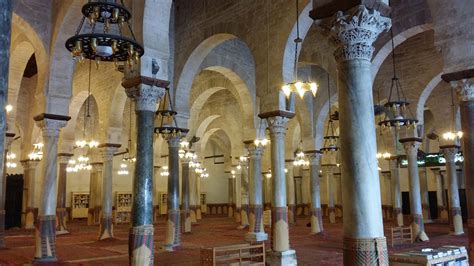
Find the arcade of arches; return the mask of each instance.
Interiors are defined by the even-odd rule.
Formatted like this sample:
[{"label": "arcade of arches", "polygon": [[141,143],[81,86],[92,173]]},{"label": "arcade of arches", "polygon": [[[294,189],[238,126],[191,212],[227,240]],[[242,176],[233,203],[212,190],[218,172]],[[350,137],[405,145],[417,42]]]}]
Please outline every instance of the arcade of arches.
[{"label": "arcade of arches", "polygon": [[[462,0],[363,0],[359,1],[317,0],[1,0],[0,9],[0,151],[0,264],[53,263],[160,265],[208,265],[202,259],[204,249],[238,244],[253,245],[264,243],[266,265],[389,265],[396,253],[452,245],[474,257],[474,29],[474,5]],[[82,31],[102,31],[137,45],[122,46],[122,42],[104,45],[104,38],[83,39],[71,47],[65,43]],[[407,243],[392,246],[394,229],[412,231]],[[109,12],[83,8],[90,4],[121,6]],[[117,56],[120,52],[123,63],[97,59]]]}]

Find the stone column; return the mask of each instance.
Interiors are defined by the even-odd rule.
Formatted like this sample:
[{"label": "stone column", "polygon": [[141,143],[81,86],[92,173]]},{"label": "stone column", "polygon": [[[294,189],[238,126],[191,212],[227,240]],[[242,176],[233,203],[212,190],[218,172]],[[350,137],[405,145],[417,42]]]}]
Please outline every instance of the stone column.
[{"label": "stone column", "polygon": [[308,216],[310,215],[311,205],[311,193],[310,188],[311,190],[311,185],[309,169],[305,169],[301,166],[302,182],[303,186],[302,186],[303,206],[303,214],[304,216]]},{"label": "stone column", "polygon": [[[197,194],[197,184],[199,177],[198,178],[194,170],[195,169],[189,169],[189,174],[190,196],[190,217],[191,223],[196,223],[197,221],[198,204],[199,198]],[[184,175],[184,170],[183,172],[183,177]]]},{"label": "stone column", "polygon": [[395,226],[402,227],[404,224],[402,210],[402,205],[400,185],[400,179],[399,156],[392,156],[389,160],[390,173],[391,179],[392,200],[393,210],[393,214]]},{"label": "stone column", "polygon": [[9,69],[10,59],[11,26],[12,14],[12,0],[0,1],[0,59],[0,89],[1,93],[0,102],[0,248],[5,247],[4,237],[5,223],[5,204],[6,184],[5,165],[4,167],[5,159],[5,136],[7,124],[6,121],[6,114],[5,107],[7,102]]},{"label": "stone column", "polygon": [[249,208],[248,181],[248,166],[247,161],[241,161],[241,173],[242,187],[242,191],[241,196],[242,196],[241,217],[241,225],[239,229],[243,229],[249,226],[249,220],[248,216],[249,212]]},{"label": "stone column", "polygon": [[454,235],[459,235],[464,234],[463,229],[463,225],[461,209],[460,204],[459,194],[458,179],[456,172],[455,155],[459,152],[460,146],[454,145],[448,145],[444,146],[440,146],[440,149],[444,155],[446,162],[446,169],[448,184],[449,206],[451,229],[451,233]]},{"label": "stone column", "polygon": [[431,223],[433,222],[431,218],[429,202],[428,188],[428,184],[427,169],[424,167],[419,169],[420,183],[421,194],[422,206],[422,212],[425,223]]},{"label": "stone column", "polygon": [[44,145],[42,177],[42,183],[40,187],[40,202],[38,212],[38,217],[36,223],[36,233],[35,262],[57,261],[55,243],[56,229],[55,225],[56,219],[56,204],[57,196],[56,192],[58,165],[57,164],[57,157],[58,143],[60,128],[65,126],[70,117],[48,114],[42,114],[35,117],[34,119],[42,130],[43,140]]},{"label": "stone column", "polygon": [[285,166],[285,138],[288,121],[296,115],[286,111],[277,111],[260,114],[260,118],[267,120],[268,126],[270,132],[271,146],[271,164],[273,185],[272,196],[272,235],[271,250],[267,256],[270,265],[297,265],[296,251],[290,249],[289,236],[288,214],[286,194],[286,183],[284,170]]},{"label": "stone column", "polygon": [[251,242],[258,242],[267,240],[268,236],[264,231],[263,220],[263,186],[262,188],[263,178],[261,172],[261,161],[263,153],[263,147],[256,147],[252,140],[244,142],[249,153],[248,173],[249,179],[249,232],[245,236],[245,240]]},{"label": "stone column", "polygon": [[195,174],[192,174],[194,177],[195,186],[193,186],[195,190],[194,195],[195,193],[195,199],[196,205],[195,209],[196,217],[196,221],[198,221],[202,219],[201,200],[201,196],[200,198],[201,192],[201,178],[194,173]]},{"label": "stone column", "polygon": [[407,138],[405,139],[400,139],[400,142],[403,143],[407,157],[408,163],[408,170],[410,189],[410,208],[412,219],[411,225],[413,237],[413,241],[429,241],[428,237],[425,232],[424,227],[424,221],[422,213],[422,208],[419,175],[417,161],[417,157],[418,149],[421,144],[422,139],[416,138]]},{"label": "stone column", "polygon": [[447,222],[448,220],[448,212],[446,206],[445,195],[444,197],[443,180],[442,176],[440,173],[440,168],[432,168],[433,174],[435,176],[436,182],[436,186],[438,214],[438,220],[442,222]]},{"label": "stone column", "polygon": [[[336,46],[335,56],[338,70],[338,93],[339,100],[341,173],[343,180],[343,216],[349,218],[344,221],[343,245],[344,265],[370,265],[378,263],[380,265],[388,265],[388,254],[384,234],[382,216],[376,154],[376,143],[372,87],[371,61],[374,49],[372,45],[380,33],[390,28],[391,20],[380,15],[379,11],[367,9],[364,5],[360,5],[344,13],[339,11],[335,17],[332,30]],[[380,3],[379,8],[385,7],[384,3]]]},{"label": "stone column", "polygon": [[112,181],[113,173],[113,156],[117,149],[121,145],[111,144],[101,144],[99,147],[103,162],[102,179],[102,208],[100,218],[100,223],[98,240],[102,240],[114,237],[113,230],[113,219],[112,215],[113,197],[113,179]]},{"label": "stone column", "polygon": [[242,184],[241,179],[241,171],[236,171],[234,182],[234,195],[235,209],[234,214],[235,222],[239,223],[239,227],[240,226],[241,220],[241,212],[242,198],[241,194],[242,192],[241,188]]},{"label": "stone column", "polygon": [[286,176],[287,195],[288,203],[288,219],[290,224],[292,225],[296,224],[296,206],[295,201],[294,170],[294,166],[293,164],[294,160],[290,159],[285,161],[286,163],[286,167],[287,171]]},{"label": "stone column", "polygon": [[27,194],[24,198],[26,202],[25,214],[24,227],[26,229],[34,229],[35,215],[35,174],[36,168],[39,162],[34,160],[22,160],[21,163],[23,167],[24,171],[24,190]]},{"label": "stone column", "polygon": [[328,194],[327,192],[328,200],[328,210],[329,220],[331,224],[332,224],[336,223],[335,204],[335,194],[334,173],[334,169],[337,165],[328,164],[324,164],[326,165],[322,165],[324,174],[326,177],[327,184],[327,188]]},{"label": "stone column", "polygon": [[128,97],[134,98],[136,102],[136,127],[141,130],[137,130],[136,158],[133,183],[132,223],[132,227],[129,234],[129,256],[131,265],[152,265],[154,256],[154,245],[152,240],[154,235],[153,220],[153,171],[154,165],[153,144],[154,122],[157,100],[163,97],[165,93],[164,89],[152,85],[159,83],[156,79],[151,82],[146,81],[150,79],[140,78],[137,83],[134,78],[129,80],[125,80],[122,84],[126,89]]},{"label": "stone column", "polygon": [[234,179],[231,174],[229,170],[228,172],[224,172],[228,175],[228,217],[233,217],[234,215],[234,207],[233,209],[234,203]]},{"label": "stone column", "polygon": [[191,225],[192,223],[190,213],[190,206],[191,202],[190,200],[191,196],[191,192],[190,185],[191,185],[189,171],[190,173],[189,164],[189,160],[185,159],[182,159],[181,163],[182,175],[182,195],[183,193],[182,200],[182,232],[185,233],[191,233]]},{"label": "stone column", "polygon": [[164,246],[167,251],[173,251],[177,247],[181,246],[180,221],[180,206],[179,201],[180,197],[179,184],[179,155],[180,137],[176,136],[172,136],[167,138],[168,146],[169,150],[168,154],[169,154],[168,158],[169,160],[168,164],[169,168],[168,185],[167,213],[166,234],[165,246]]},{"label": "stone column", "polygon": [[91,193],[93,192],[90,198],[90,202],[92,210],[90,210],[89,213],[92,211],[92,217],[91,224],[95,225],[100,223],[100,214],[102,210],[102,191],[103,177],[102,173],[103,169],[103,163],[99,162],[95,162],[97,163],[92,163],[91,177],[91,182],[93,183],[94,187],[91,186]]},{"label": "stone column", "polygon": [[320,188],[319,171],[321,156],[322,155],[320,151],[308,151],[305,152],[308,156],[310,164],[311,193],[311,205],[312,203],[311,212],[311,234],[318,234],[323,233],[323,225],[321,209]]},{"label": "stone column", "polygon": [[384,190],[381,192],[383,193],[382,198],[384,199],[386,212],[385,217],[386,215],[386,219],[391,219],[391,218],[393,211],[392,197],[391,180],[391,172],[389,171],[382,171],[381,173],[381,177],[382,181],[380,181],[384,183]]},{"label": "stone column", "polygon": [[58,183],[57,196],[56,223],[56,235],[68,234],[67,226],[66,221],[67,217],[66,206],[66,199],[67,177],[67,173],[66,169],[68,164],[69,159],[74,155],[72,154],[60,153],[59,155],[58,153],[59,167]]},{"label": "stone column", "polygon": [[334,174],[335,182],[335,189],[337,193],[335,193],[336,195],[335,207],[336,211],[336,217],[341,218],[342,218],[342,210],[343,212],[342,203],[342,188],[341,175],[340,173],[336,173]]},{"label": "stone column", "polygon": [[271,210],[272,188],[272,183],[271,178],[268,178],[264,175],[266,174],[262,172],[263,179],[263,183],[264,201],[264,211]]}]

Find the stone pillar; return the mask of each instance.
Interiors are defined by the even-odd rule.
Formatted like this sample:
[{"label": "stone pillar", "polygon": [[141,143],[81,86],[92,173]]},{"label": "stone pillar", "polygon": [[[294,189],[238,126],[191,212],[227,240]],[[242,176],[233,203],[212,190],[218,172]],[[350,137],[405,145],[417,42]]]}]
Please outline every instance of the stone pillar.
[{"label": "stone pillar", "polygon": [[342,203],[342,188],[341,175],[340,173],[336,173],[334,174],[335,182],[336,199],[335,203],[336,217],[341,218],[342,218],[342,210],[343,212]]},{"label": "stone pillar", "polygon": [[301,166],[302,182],[303,186],[302,187],[303,208],[303,214],[304,216],[308,216],[310,215],[311,205],[311,190],[310,192],[311,186],[309,169],[305,169]]},{"label": "stone pillar", "polygon": [[272,188],[272,183],[271,178],[266,177],[265,174],[266,173],[262,173],[263,178],[263,182],[264,202],[264,211],[271,210]]},{"label": "stone pillar", "polygon": [[202,219],[201,200],[201,178],[194,173],[195,174],[192,174],[194,177],[195,186],[193,186],[195,190],[194,195],[195,193],[195,199],[196,205],[195,210],[196,216],[196,220],[198,221]]},{"label": "stone pillar", "polygon": [[249,226],[249,217],[248,219],[249,211],[249,205],[248,184],[248,165],[247,161],[242,161],[241,164],[241,169],[242,191],[242,196],[241,217],[241,224],[240,229],[243,229]]},{"label": "stone pillar", "polygon": [[393,211],[392,197],[391,180],[391,172],[389,171],[382,171],[381,174],[381,182],[383,182],[384,186],[384,190],[382,191],[383,195],[382,194],[383,201],[385,204],[385,215],[386,219],[391,219]]},{"label": "stone pillar", "polygon": [[22,160],[21,163],[23,167],[24,171],[24,192],[26,192],[26,196],[24,198],[26,202],[25,214],[24,225],[23,225],[25,229],[35,229],[34,222],[36,217],[35,216],[35,174],[36,168],[39,162],[34,160]]},{"label": "stone pillar", "polygon": [[113,179],[113,156],[117,149],[121,145],[111,144],[102,144],[98,147],[101,148],[100,152],[102,156],[103,161],[102,180],[102,206],[100,218],[100,223],[98,240],[102,240],[112,238],[114,237],[113,230],[113,219],[112,215],[113,197]]},{"label": "stone pillar", "polygon": [[425,223],[431,223],[433,222],[431,218],[429,202],[428,187],[428,182],[427,169],[424,167],[419,169],[420,183],[421,194],[422,206],[422,212]]},{"label": "stone pillar", "polygon": [[287,171],[286,176],[287,195],[288,205],[288,219],[290,224],[292,225],[296,224],[296,208],[295,197],[294,166],[293,164],[294,160],[290,159],[285,161],[286,163],[286,167]]},{"label": "stone pillar", "polygon": [[38,217],[36,223],[35,262],[57,261],[55,243],[56,229],[55,225],[56,219],[56,204],[57,196],[56,192],[58,165],[57,164],[57,157],[58,143],[60,128],[64,127],[70,118],[65,116],[46,114],[42,114],[35,117],[34,119],[42,130],[43,140],[44,145],[42,177],[42,183],[40,187],[40,202],[38,212]]},{"label": "stone pillar", "polygon": [[412,219],[411,225],[412,229],[413,239],[415,241],[429,241],[428,237],[425,232],[424,227],[424,221],[422,213],[422,208],[420,186],[419,174],[418,170],[417,159],[418,149],[421,144],[422,139],[416,138],[408,138],[406,139],[400,139],[400,142],[403,143],[407,157],[408,163],[408,170],[410,189],[410,208]]},{"label": "stone pillar", "polygon": [[395,226],[402,227],[404,224],[402,210],[402,205],[400,185],[400,179],[399,156],[392,156],[389,160],[390,173],[391,179],[392,200],[393,210],[393,214]]},{"label": "stone pillar", "polygon": [[459,195],[458,178],[456,172],[455,155],[459,152],[460,146],[454,145],[447,145],[445,146],[440,146],[440,149],[443,153],[446,160],[446,169],[448,184],[449,206],[451,229],[451,233],[454,235],[459,235],[464,234],[463,227],[462,215],[461,211]]},{"label": "stone pillar", "polygon": [[[335,18],[332,30],[336,46],[335,56],[338,70],[338,94],[339,100],[341,173],[343,180],[343,216],[350,218],[344,221],[344,229],[343,252],[345,265],[370,265],[378,263],[380,265],[388,265],[388,255],[386,241],[384,236],[377,165],[376,152],[375,120],[373,104],[371,62],[374,49],[372,45],[380,33],[390,28],[391,20],[380,15],[379,11],[367,9],[364,5],[360,5],[346,12],[338,12]],[[380,3],[379,8],[385,7],[384,3]]]},{"label": "stone pillar", "polygon": [[233,209],[234,203],[234,179],[229,171],[224,173],[228,174],[228,217],[233,217],[234,215],[234,207]]},{"label": "stone pillar", "polygon": [[241,213],[242,197],[241,193],[242,193],[241,187],[242,185],[241,178],[241,173],[240,171],[236,171],[234,182],[234,197],[235,207],[234,214],[235,222],[239,223],[239,227],[240,226],[241,220]]},{"label": "stone pillar", "polygon": [[173,251],[177,247],[181,246],[180,221],[180,206],[179,201],[180,197],[179,192],[179,155],[180,137],[176,136],[172,136],[167,139],[169,151],[168,162],[169,169],[168,184],[167,215],[166,232],[165,249],[168,251]]},{"label": "stone pillar", "polygon": [[267,256],[270,265],[297,265],[296,251],[290,249],[289,236],[288,214],[286,194],[286,183],[284,170],[285,166],[285,138],[288,121],[296,115],[286,111],[277,111],[260,114],[260,118],[267,120],[268,126],[270,132],[271,146],[271,164],[273,185],[272,194],[272,235],[271,250]]},{"label": "stone pillar", "polygon": [[327,183],[328,207],[329,222],[332,224],[336,223],[335,204],[335,194],[334,173],[334,168],[336,168],[336,165],[328,164],[324,164],[326,165],[322,165],[324,174],[326,178]]},{"label": "stone pillar", "polygon": [[251,242],[258,242],[267,240],[268,236],[264,231],[263,220],[263,189],[262,185],[263,179],[261,171],[261,161],[263,153],[263,147],[256,147],[252,140],[244,142],[249,153],[248,174],[249,172],[249,232],[245,236],[245,240]]},{"label": "stone pillar", "polygon": [[448,217],[448,213],[446,205],[445,196],[443,186],[444,188],[443,182],[443,178],[441,174],[440,173],[440,168],[432,168],[433,174],[435,176],[436,182],[436,186],[438,214],[438,220],[441,222],[447,222],[449,218]]},{"label": "stone pillar", "polygon": [[6,188],[5,159],[5,135],[7,126],[6,119],[6,114],[5,107],[7,102],[9,69],[10,59],[11,26],[12,14],[12,0],[0,1],[0,59],[0,89],[1,93],[0,102],[0,248],[5,247],[4,237],[5,225],[5,200]]},{"label": "stone pillar", "polygon": [[72,154],[62,153],[58,154],[59,166],[58,184],[57,193],[57,198],[56,221],[56,235],[68,234],[67,226],[66,221],[67,217],[66,206],[66,199],[67,177],[67,173],[66,169],[68,164],[69,159],[74,155]]},{"label": "stone pillar", "polygon": [[102,176],[103,164],[98,162],[93,162],[95,163],[91,163],[92,168],[90,172],[90,187],[89,191],[90,195],[89,200],[88,223],[88,225],[95,225],[100,223],[100,215],[102,203]]},{"label": "stone pillar", "polygon": [[182,159],[181,165],[182,171],[182,195],[183,193],[182,200],[182,232],[185,233],[191,233],[191,225],[192,223],[190,213],[190,203],[191,193],[190,184],[191,186],[189,171],[190,173],[189,164],[189,160],[185,159]]},{"label": "stone pillar", "polygon": [[[190,196],[190,217],[191,223],[196,223],[197,221],[197,217],[199,206],[198,208],[198,203],[199,199],[197,191],[197,183],[199,180],[199,176],[198,178],[194,170],[195,169],[189,169]],[[184,170],[183,173],[184,175]]]},{"label": "stone pillar", "polygon": [[323,233],[323,225],[321,209],[320,188],[319,171],[321,156],[321,151],[308,151],[305,152],[308,156],[310,164],[311,193],[311,205],[312,203],[311,212],[311,234],[318,234]]},{"label": "stone pillar", "polygon": [[153,141],[154,122],[157,100],[163,97],[165,93],[165,89],[152,86],[159,82],[153,79],[151,83],[146,81],[150,79],[139,78],[137,83],[135,78],[129,80],[125,80],[122,84],[126,89],[128,97],[134,98],[136,102],[136,127],[141,130],[137,130],[136,158],[133,183],[132,223],[132,227],[129,233],[129,256],[131,265],[153,265],[154,251],[153,237],[154,233],[153,222],[153,170],[154,166]]}]

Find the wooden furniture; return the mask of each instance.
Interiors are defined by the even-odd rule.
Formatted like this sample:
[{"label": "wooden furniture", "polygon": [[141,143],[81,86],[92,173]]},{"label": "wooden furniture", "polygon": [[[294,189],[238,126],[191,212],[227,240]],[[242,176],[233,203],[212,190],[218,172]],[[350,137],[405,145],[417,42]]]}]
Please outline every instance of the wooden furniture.
[{"label": "wooden furniture", "polygon": [[205,193],[201,193],[200,195],[200,199],[201,213],[206,213],[207,211],[207,194]]},{"label": "wooden furniture", "polygon": [[406,243],[413,244],[412,231],[411,227],[392,227],[391,230],[391,243],[393,248],[395,245],[406,244]]},{"label": "wooden furniture", "polygon": [[469,264],[468,256],[466,248],[462,246],[445,246],[435,249],[429,249],[417,250],[401,253],[394,254],[389,257],[389,261],[390,265],[395,266],[414,266],[423,265],[427,266],[436,265],[445,265],[468,266]]},{"label": "wooden furniture", "polygon": [[263,241],[261,244],[257,244],[253,245],[249,244],[242,244],[225,246],[209,248],[201,248],[201,266],[229,265],[265,265],[265,249]]},{"label": "wooden furniture", "polygon": [[89,203],[90,197],[89,193],[75,192],[71,192],[72,196],[71,197],[71,217],[72,219],[79,218],[87,218],[88,216]]},{"label": "wooden furniture", "polygon": [[159,214],[162,215],[166,215],[167,213],[167,195],[169,194],[162,192],[160,192],[159,195]]},{"label": "wooden furniture", "polygon": [[125,223],[129,223],[131,220],[132,197],[132,192],[116,192],[115,197],[115,203],[114,222],[117,224]]}]

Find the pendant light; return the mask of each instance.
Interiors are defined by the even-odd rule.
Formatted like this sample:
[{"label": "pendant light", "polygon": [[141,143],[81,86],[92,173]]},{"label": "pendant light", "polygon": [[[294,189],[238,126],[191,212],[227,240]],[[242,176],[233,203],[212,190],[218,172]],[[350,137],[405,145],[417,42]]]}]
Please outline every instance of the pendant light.
[{"label": "pendant light", "polygon": [[330,77],[328,72],[327,77],[328,94],[329,108],[329,119],[327,128],[326,133],[324,137],[324,143],[323,148],[319,149],[324,153],[333,153],[338,151],[339,149],[338,142],[339,144],[339,137],[336,133],[336,132],[332,115],[331,93],[330,84]]},{"label": "pendant light", "polygon": [[456,144],[460,141],[463,136],[463,132],[461,131],[457,131],[456,128],[456,105],[455,105],[453,88],[452,87],[450,91],[451,93],[451,110],[452,118],[451,122],[450,131],[446,132],[442,134],[443,139],[448,142],[452,142]]}]

